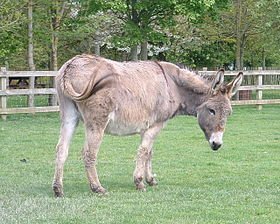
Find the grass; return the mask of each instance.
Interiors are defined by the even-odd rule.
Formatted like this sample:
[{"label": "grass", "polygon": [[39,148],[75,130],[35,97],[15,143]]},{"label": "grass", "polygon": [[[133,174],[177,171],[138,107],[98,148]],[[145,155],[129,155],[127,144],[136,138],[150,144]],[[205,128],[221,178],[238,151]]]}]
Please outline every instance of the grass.
[{"label": "grass", "polygon": [[[28,103],[28,98],[27,96],[23,96],[18,95],[14,96],[9,96],[7,102],[7,107],[10,108],[27,107]],[[34,106],[38,107],[47,106],[49,105],[49,101],[48,97],[50,96],[46,95],[35,95],[34,102]]]},{"label": "grass", "polygon": [[280,105],[265,105],[260,112],[254,106],[234,107],[234,114],[229,117],[225,134],[223,148],[216,152],[210,150],[194,117],[179,117],[172,119],[158,137],[154,147],[154,171],[157,175],[159,185],[155,187],[148,187],[146,192],[137,192],[134,188],[132,177],[135,156],[139,141],[139,136],[118,137],[110,136],[105,136],[100,151],[98,161],[98,170],[101,181],[110,193],[104,197],[90,192],[81,157],[81,149],[84,141],[83,126],[79,126],[71,147],[68,159],[65,166],[64,191],[66,197],[61,199],[54,198],[51,186],[54,169],[54,149],[57,141],[59,130],[59,117],[57,113],[48,113],[32,115],[17,115],[9,116],[7,121],[0,120],[0,223],[6,224],[27,223],[75,224],[80,223],[86,224],[93,223],[140,223],[205,223],[209,224],[226,223],[260,223],[280,223],[280,121],[279,117]]},{"label": "grass", "polygon": [[[263,96],[262,94],[262,99],[266,100],[267,99],[280,99],[280,90],[263,90],[262,92]],[[251,95],[252,93],[251,99],[255,100],[256,99],[257,91],[252,91]]]}]

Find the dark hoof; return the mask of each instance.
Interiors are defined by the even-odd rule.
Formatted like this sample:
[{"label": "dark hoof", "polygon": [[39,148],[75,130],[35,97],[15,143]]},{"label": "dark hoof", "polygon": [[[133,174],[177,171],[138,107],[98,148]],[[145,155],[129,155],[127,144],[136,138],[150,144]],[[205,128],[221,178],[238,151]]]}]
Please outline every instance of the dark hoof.
[{"label": "dark hoof", "polygon": [[64,197],[64,194],[60,192],[55,192],[55,197],[61,198]]},{"label": "dark hoof", "polygon": [[142,183],[137,184],[136,186],[136,190],[142,191],[146,191],[146,187],[145,187],[144,183],[140,182]]},{"label": "dark hoof", "polygon": [[157,186],[158,185],[157,181],[153,180],[152,181],[148,181],[146,182],[150,185],[148,186]]},{"label": "dark hoof", "polygon": [[64,197],[64,196],[63,192],[61,188],[57,186],[53,186],[53,189],[55,197]]},{"label": "dark hoof", "polygon": [[98,193],[99,194],[104,195],[108,194],[108,191],[104,188],[101,186],[99,187],[91,187],[91,188],[94,193]]}]

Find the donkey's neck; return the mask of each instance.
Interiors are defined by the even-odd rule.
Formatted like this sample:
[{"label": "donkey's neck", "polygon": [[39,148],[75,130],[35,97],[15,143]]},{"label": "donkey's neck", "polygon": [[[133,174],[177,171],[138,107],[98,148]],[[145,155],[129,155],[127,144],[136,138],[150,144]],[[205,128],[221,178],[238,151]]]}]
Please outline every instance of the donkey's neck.
[{"label": "donkey's neck", "polygon": [[182,109],[181,114],[188,115],[197,116],[197,110],[200,105],[207,101],[208,97],[208,95],[206,94],[199,94],[190,90],[184,91],[183,92],[181,107]]},{"label": "donkey's neck", "polygon": [[207,101],[209,97],[210,83],[206,80],[199,76],[194,73],[187,70],[178,70],[178,73],[172,77],[175,84],[176,84],[179,95],[180,101],[178,109],[176,114],[192,115],[195,116],[197,115],[197,108],[203,103]]}]

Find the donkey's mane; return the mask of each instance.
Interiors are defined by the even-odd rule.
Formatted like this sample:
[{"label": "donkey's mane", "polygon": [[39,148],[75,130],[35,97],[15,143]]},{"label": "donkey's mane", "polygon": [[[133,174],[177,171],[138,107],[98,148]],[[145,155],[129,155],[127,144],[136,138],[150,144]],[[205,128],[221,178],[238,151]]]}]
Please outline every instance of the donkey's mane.
[{"label": "donkey's mane", "polygon": [[195,74],[199,76],[204,80],[208,82],[212,82],[214,80],[215,76],[215,74],[212,74],[210,75],[206,73],[200,73],[196,71]]},{"label": "donkey's mane", "polygon": [[210,75],[205,72],[199,72],[196,70],[189,69],[186,65],[178,63],[174,63],[175,65],[181,69],[183,69],[195,74],[201,78],[208,83],[210,83],[214,80],[215,76],[215,74],[212,74]]}]

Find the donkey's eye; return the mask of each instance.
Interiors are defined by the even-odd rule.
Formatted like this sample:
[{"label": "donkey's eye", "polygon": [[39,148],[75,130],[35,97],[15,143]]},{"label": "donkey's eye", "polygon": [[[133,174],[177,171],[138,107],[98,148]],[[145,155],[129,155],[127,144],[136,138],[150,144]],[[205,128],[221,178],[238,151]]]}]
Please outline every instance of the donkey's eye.
[{"label": "donkey's eye", "polygon": [[212,115],[215,115],[215,110],[211,109],[209,109],[209,113]]}]

